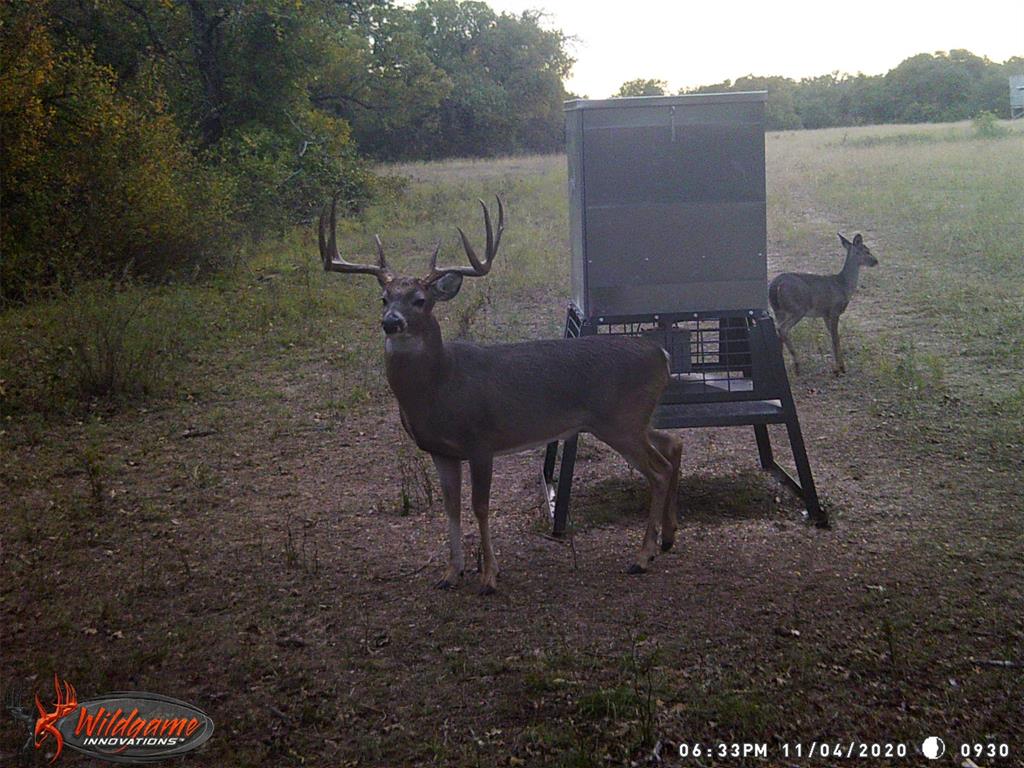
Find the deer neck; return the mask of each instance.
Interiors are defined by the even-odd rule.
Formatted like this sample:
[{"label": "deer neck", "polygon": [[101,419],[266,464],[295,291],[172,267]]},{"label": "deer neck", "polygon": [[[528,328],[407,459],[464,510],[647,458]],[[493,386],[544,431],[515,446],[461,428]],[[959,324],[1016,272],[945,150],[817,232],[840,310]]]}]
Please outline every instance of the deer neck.
[{"label": "deer neck", "polygon": [[852,296],[857,289],[859,280],[860,264],[854,256],[850,253],[847,257],[843,267],[838,276],[847,296]]},{"label": "deer neck", "polygon": [[418,334],[406,334],[400,337],[390,337],[385,341],[386,374],[391,388],[403,409],[408,409],[421,401],[433,401],[445,373],[445,352],[440,327],[432,316],[424,331]]}]

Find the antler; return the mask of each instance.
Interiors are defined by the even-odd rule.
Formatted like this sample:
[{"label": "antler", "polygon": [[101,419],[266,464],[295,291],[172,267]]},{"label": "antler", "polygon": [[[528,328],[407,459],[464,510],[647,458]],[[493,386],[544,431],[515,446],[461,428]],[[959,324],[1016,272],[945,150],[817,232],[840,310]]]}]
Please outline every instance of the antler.
[{"label": "antler", "polygon": [[328,208],[326,204],[323,209],[319,220],[319,248],[325,271],[331,271],[345,273],[370,274],[375,275],[382,286],[389,282],[393,279],[393,275],[386,263],[382,244],[379,236],[374,236],[378,254],[378,266],[350,263],[340,256],[336,241],[336,197],[332,197],[330,205],[329,224],[329,236],[327,232],[328,220]]},{"label": "antler", "polygon": [[436,264],[440,246],[439,242],[431,258],[429,275],[425,278],[424,283],[432,283],[444,275],[452,273],[473,277],[486,275],[490,270],[494,258],[498,250],[504,227],[504,216],[502,200],[496,195],[498,210],[498,220],[496,233],[492,230],[492,226],[487,205],[479,199],[483,212],[486,235],[486,248],[484,260],[480,260],[462,229],[457,227],[467,256],[472,266],[466,267],[446,267],[438,268]]}]

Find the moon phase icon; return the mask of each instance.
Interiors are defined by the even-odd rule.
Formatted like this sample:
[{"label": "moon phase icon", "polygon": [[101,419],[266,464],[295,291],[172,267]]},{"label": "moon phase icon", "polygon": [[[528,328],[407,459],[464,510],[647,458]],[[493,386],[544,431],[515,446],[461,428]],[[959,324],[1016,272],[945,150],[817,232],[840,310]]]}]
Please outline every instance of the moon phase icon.
[{"label": "moon phase icon", "polygon": [[922,744],[921,750],[925,757],[932,760],[942,757],[945,752],[945,745],[941,738],[932,736],[926,738]]}]

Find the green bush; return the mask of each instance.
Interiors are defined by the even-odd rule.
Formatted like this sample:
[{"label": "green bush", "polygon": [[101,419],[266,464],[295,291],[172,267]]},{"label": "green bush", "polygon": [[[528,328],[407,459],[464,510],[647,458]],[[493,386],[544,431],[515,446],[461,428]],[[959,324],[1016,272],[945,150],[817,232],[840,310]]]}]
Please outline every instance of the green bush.
[{"label": "green bush", "polygon": [[146,395],[158,389],[167,369],[181,352],[177,331],[179,326],[175,319],[146,311],[152,303],[143,292],[130,288],[118,288],[102,284],[91,284],[80,289],[67,308],[74,312],[74,322],[68,325],[68,366],[75,391],[80,397],[132,397]]},{"label": "green bush", "polygon": [[1000,124],[998,116],[994,113],[990,111],[981,111],[972,120],[973,128],[976,136],[980,138],[998,138],[1008,135],[1009,132],[1007,128]]},{"label": "green bush", "polygon": [[232,183],[199,163],[187,147],[170,115],[163,113],[164,99],[157,89],[138,100],[120,91],[113,71],[96,63],[88,49],[57,45],[40,4],[25,4],[18,15],[7,8],[0,29],[0,133],[3,143],[0,164],[0,188],[4,209],[0,230],[0,305],[31,298],[40,290],[69,285],[80,279],[111,275],[129,270],[138,275],[156,276],[206,266],[220,253],[230,229]]},{"label": "green bush", "polygon": [[13,411],[57,412],[74,410],[78,403],[100,398],[112,402],[129,400],[172,388],[174,370],[183,360],[189,347],[190,318],[185,316],[186,304],[156,289],[126,284],[116,285],[104,280],[79,284],[70,294],[5,313],[0,331],[0,387],[5,415]]},{"label": "green bush", "polygon": [[347,122],[321,113],[311,111],[296,120],[295,128],[283,133],[254,122],[246,125],[221,141],[216,151],[222,170],[237,180],[235,197],[238,219],[245,222],[249,233],[257,240],[271,232],[280,232],[297,222],[311,219],[319,213],[319,207],[332,194],[336,194],[343,209],[350,213],[361,213],[374,195],[374,179],[366,163],[357,156]]}]

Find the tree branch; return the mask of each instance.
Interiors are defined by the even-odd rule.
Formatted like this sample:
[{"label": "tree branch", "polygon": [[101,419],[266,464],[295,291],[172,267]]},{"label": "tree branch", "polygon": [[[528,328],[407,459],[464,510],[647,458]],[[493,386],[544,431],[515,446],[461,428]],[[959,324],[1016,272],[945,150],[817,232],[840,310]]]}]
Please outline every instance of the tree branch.
[{"label": "tree branch", "polygon": [[321,106],[336,101],[349,102],[371,111],[377,110],[376,106],[361,100],[353,96],[337,94],[329,95],[314,95],[310,96],[310,101],[317,106]]}]

